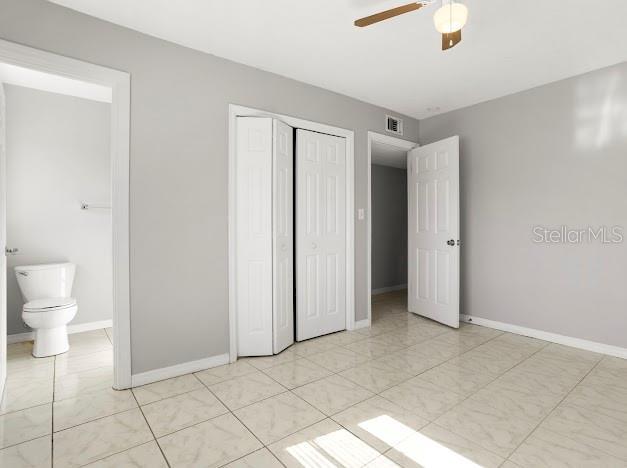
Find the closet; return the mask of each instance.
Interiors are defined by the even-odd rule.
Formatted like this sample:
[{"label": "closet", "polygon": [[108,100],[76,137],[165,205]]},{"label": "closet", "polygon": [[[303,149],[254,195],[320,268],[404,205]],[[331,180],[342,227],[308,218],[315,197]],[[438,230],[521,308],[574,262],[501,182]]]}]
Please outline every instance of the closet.
[{"label": "closet", "polygon": [[239,357],[276,354],[295,342],[341,330],[346,327],[346,144],[343,138],[291,127],[283,122],[269,117],[237,117],[236,135],[235,198],[236,235],[235,240],[237,343]]}]

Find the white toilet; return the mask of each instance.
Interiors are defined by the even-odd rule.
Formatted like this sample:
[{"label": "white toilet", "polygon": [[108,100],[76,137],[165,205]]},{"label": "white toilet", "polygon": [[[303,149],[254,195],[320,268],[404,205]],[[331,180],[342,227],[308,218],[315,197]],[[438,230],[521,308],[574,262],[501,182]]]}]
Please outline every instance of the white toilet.
[{"label": "white toilet", "polygon": [[15,267],[15,272],[20,289],[25,302],[22,314],[23,321],[34,330],[35,334],[33,352],[34,357],[45,357],[60,354],[68,351],[69,347],[67,332],[67,325],[75,316],[77,312],[76,299],[70,298],[75,274],[75,265],[71,263],[57,263]]}]

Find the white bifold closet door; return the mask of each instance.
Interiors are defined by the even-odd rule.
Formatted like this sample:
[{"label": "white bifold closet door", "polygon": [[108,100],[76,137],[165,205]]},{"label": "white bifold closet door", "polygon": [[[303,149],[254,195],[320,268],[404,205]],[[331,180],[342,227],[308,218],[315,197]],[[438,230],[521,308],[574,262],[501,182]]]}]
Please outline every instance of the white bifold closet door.
[{"label": "white bifold closet door", "polygon": [[275,119],[258,117],[237,117],[236,212],[236,301],[239,356],[271,355],[279,352],[294,342],[293,274],[293,128]]},{"label": "white bifold closet door", "polygon": [[456,328],[459,327],[460,227],[459,182],[459,138],[457,136],[411,150],[408,155],[408,307],[410,311]]},{"label": "white bifold closet door", "polygon": [[296,311],[296,340],[300,341],[345,329],[346,325],[346,143],[344,138],[297,129],[296,160]]}]

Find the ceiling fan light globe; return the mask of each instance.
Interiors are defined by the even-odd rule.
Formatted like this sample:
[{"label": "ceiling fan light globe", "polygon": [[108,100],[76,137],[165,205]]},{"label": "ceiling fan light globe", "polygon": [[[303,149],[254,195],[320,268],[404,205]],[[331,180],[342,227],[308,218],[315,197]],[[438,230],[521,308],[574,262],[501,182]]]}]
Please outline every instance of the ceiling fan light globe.
[{"label": "ceiling fan light globe", "polygon": [[460,3],[449,1],[451,2],[446,2],[434,13],[434,22],[436,30],[441,33],[450,33],[458,31],[464,27],[468,18],[468,10],[466,6]]}]

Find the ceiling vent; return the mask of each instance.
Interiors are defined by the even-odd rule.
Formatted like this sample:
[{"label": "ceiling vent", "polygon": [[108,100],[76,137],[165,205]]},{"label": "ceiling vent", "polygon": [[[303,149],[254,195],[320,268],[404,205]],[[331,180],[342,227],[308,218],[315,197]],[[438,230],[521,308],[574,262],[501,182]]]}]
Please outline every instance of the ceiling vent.
[{"label": "ceiling vent", "polygon": [[387,132],[393,133],[399,135],[403,135],[403,123],[402,119],[388,115],[386,115],[385,120],[386,120],[385,127]]}]

